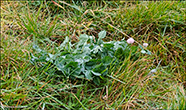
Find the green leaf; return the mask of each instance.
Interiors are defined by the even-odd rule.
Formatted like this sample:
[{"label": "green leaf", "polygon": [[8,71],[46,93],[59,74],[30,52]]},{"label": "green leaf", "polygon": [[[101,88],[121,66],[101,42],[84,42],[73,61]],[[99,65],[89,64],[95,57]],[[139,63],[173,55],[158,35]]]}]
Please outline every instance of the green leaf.
[{"label": "green leaf", "polygon": [[[56,59],[54,63],[55,66],[57,67],[58,70],[60,71],[64,71],[64,67],[65,67],[65,65],[67,65],[70,62],[74,61],[72,59],[65,58],[62,56]],[[66,68],[65,68],[66,69]],[[65,71],[66,71],[66,70]]]},{"label": "green leaf", "polygon": [[119,45],[120,43],[119,42],[115,42],[114,45],[114,50],[118,50],[116,49],[121,48],[123,47]]},{"label": "green leaf", "polygon": [[85,62],[84,61],[82,58],[76,58],[74,59],[76,63],[77,61],[79,65]]},{"label": "green leaf", "polygon": [[83,56],[84,61],[87,62],[91,60],[93,58],[91,57],[87,55],[88,56]]},{"label": "green leaf", "polygon": [[83,53],[88,54],[92,53],[91,52],[91,49],[87,46],[86,45],[83,49]]},{"label": "green leaf", "polygon": [[85,76],[85,78],[89,79],[87,80],[92,80],[92,78],[93,80],[92,75],[90,70],[87,70],[83,72]]},{"label": "green leaf", "polygon": [[57,59],[56,59],[54,63],[55,66],[56,64],[57,69],[60,71],[62,71],[65,65],[63,64],[65,64],[64,60],[65,59],[61,57]]},{"label": "green leaf", "polygon": [[123,48],[121,49],[125,50],[128,44],[126,42],[122,41],[118,41],[114,43],[114,49],[117,50],[119,48]]},{"label": "green leaf", "polygon": [[62,51],[64,52],[60,52],[61,57],[62,56],[65,56],[71,53],[67,52],[68,51]]},{"label": "green leaf", "polygon": [[79,37],[79,40],[82,41],[87,41],[89,38],[89,36],[85,34],[81,34]]},{"label": "green leaf", "polygon": [[[118,58],[122,57],[123,55],[124,57],[124,52],[122,48],[118,48],[115,52],[114,56],[116,56]],[[127,52],[128,51],[125,51],[125,55]]]},{"label": "green leaf", "polygon": [[73,75],[79,75],[81,72],[81,70],[78,65],[78,62],[70,61],[72,62],[70,62],[66,65],[65,65],[64,69],[67,74],[71,75],[75,74]]},{"label": "green leaf", "polygon": [[92,71],[91,71],[94,75],[99,76],[102,74]]},{"label": "green leaf", "polygon": [[81,46],[84,45],[82,46],[86,45],[89,38],[89,36],[85,34],[83,34],[79,36],[79,41],[77,45],[77,47],[78,49],[80,45]]},{"label": "green leaf", "polygon": [[41,62],[44,62],[48,60],[46,60],[47,58],[47,53],[43,53],[42,56],[40,56],[38,60]]},{"label": "green leaf", "polygon": [[106,33],[106,31],[101,31],[100,33],[99,31],[98,38],[99,36],[97,44],[100,44],[100,42],[104,37],[105,39]]},{"label": "green leaf", "polygon": [[108,72],[108,68],[104,68],[106,69],[102,71],[101,74],[103,76],[105,76]]},{"label": "green leaf", "polygon": [[48,53],[49,57],[46,58],[46,61],[48,61],[52,63],[53,63],[54,58],[55,60],[56,55],[55,55]]},{"label": "green leaf", "polygon": [[74,68],[78,67],[78,62],[77,62],[72,61],[68,63],[65,67],[66,68]]},{"label": "green leaf", "polygon": [[113,59],[114,55],[114,51],[113,50],[111,51],[107,51],[108,56],[112,57]]},{"label": "green leaf", "polygon": [[103,44],[104,48],[108,48],[109,49],[113,47],[114,47],[114,43],[112,42],[107,42],[109,43],[104,43],[104,46]]},{"label": "green leaf", "polygon": [[81,79],[85,78],[84,75],[80,74],[76,75],[76,74],[71,75],[77,78]]},{"label": "green leaf", "polygon": [[101,47],[97,45],[95,45],[95,47],[90,51],[93,52],[95,54],[99,52],[100,51],[102,51]]},{"label": "green leaf", "polygon": [[86,62],[87,67],[88,66],[92,66],[97,64],[98,62],[98,60],[94,59],[90,59],[89,62]]},{"label": "green leaf", "polygon": [[101,63],[101,60],[99,59],[90,59],[89,61],[85,63],[85,68],[88,70],[92,70],[97,64]]},{"label": "green leaf", "polygon": [[112,58],[108,56],[104,56],[106,57],[102,58],[102,63],[107,66],[108,64],[109,66],[112,61]]},{"label": "green leaf", "polygon": [[105,38],[106,34],[106,31],[101,31],[101,33],[100,31],[98,35],[99,39],[101,39]]},{"label": "green leaf", "polygon": [[103,63],[99,63],[101,64],[95,66],[93,70],[94,72],[101,73],[104,69],[105,71],[106,66],[103,65]]},{"label": "green leaf", "polygon": [[95,77],[94,76],[93,81],[96,85],[100,85],[100,78],[99,77]]},{"label": "green leaf", "polygon": [[57,49],[62,50],[64,50],[64,48],[67,44],[69,42],[69,38],[70,37],[66,36],[64,41],[63,42]]}]

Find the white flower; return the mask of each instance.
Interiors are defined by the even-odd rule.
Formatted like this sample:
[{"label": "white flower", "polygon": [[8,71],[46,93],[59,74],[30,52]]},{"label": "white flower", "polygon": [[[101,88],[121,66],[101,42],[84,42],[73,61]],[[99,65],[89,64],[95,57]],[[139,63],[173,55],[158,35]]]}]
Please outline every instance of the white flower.
[{"label": "white flower", "polygon": [[130,44],[134,43],[135,40],[133,38],[129,38],[127,41],[128,44]]},{"label": "white flower", "polygon": [[146,47],[148,46],[148,43],[143,43],[143,46]]}]

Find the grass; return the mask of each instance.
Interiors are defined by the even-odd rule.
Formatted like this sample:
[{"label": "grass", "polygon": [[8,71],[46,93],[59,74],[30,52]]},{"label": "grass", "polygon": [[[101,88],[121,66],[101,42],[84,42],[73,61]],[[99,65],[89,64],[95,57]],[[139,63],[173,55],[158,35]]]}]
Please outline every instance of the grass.
[{"label": "grass", "polygon": [[[186,109],[186,41],[186,14],[185,1],[147,2],[124,2],[104,1],[98,2],[94,1],[84,2],[61,2],[57,1],[51,2],[36,2],[3,1],[1,4],[1,59],[1,90],[0,95],[1,109],[15,108],[16,109],[178,109],[182,110]],[[148,49],[152,52],[152,55],[144,55],[134,62],[129,58],[124,60],[119,67],[111,67],[109,76],[106,83],[100,86],[95,85],[87,81],[76,81],[66,80],[57,75],[51,75],[46,73],[47,69],[43,69],[33,65],[29,62],[30,58],[30,53],[34,52],[32,48],[33,42],[37,40],[42,42],[44,39],[48,38],[60,44],[66,36],[72,37],[73,42],[78,42],[77,38],[82,32],[97,38],[97,34],[102,30],[107,30],[107,35],[105,41],[126,39],[130,36],[134,38],[137,42],[141,44],[145,42],[149,43]],[[158,70],[152,75],[148,75],[149,71],[156,68]],[[49,48],[52,52],[52,47],[47,45],[43,48]]]}]

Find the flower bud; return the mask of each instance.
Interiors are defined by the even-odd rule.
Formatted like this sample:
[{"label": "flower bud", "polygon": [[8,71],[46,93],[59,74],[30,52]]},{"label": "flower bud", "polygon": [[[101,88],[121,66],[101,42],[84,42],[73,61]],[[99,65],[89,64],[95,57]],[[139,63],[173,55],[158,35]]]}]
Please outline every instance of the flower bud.
[{"label": "flower bud", "polygon": [[143,43],[143,46],[146,47],[148,46],[148,43]]},{"label": "flower bud", "polygon": [[134,43],[135,40],[133,38],[129,38],[127,41],[128,44],[130,44]]}]

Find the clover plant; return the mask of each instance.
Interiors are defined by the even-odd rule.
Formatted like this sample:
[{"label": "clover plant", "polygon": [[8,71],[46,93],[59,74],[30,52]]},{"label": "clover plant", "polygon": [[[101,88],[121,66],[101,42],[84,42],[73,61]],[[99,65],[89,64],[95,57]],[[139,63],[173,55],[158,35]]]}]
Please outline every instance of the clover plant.
[{"label": "clover plant", "polygon": [[[110,65],[115,65],[116,67],[119,63],[130,55],[133,60],[137,59],[139,55],[138,51],[137,53],[138,46],[134,46],[128,45],[126,41],[124,39],[120,41],[115,41],[105,42],[102,40],[106,35],[106,31],[101,31],[98,35],[98,39],[94,43],[93,37],[85,34],[80,35],[79,38],[79,42],[72,44],[69,38],[70,37],[66,37],[62,44],[54,49],[58,51],[56,51],[55,54],[50,53],[44,50],[40,49],[38,45],[34,44],[33,48],[39,53],[35,55],[31,54],[31,60],[30,60],[33,65],[38,64],[41,66],[52,66],[53,70],[56,70],[51,72],[54,74],[58,74],[57,73],[71,79],[75,79],[77,78],[84,79],[92,81],[96,84],[99,85],[101,80],[106,77],[109,72],[109,69]],[[143,53],[147,51],[146,50],[145,51],[141,45],[140,47],[143,51]],[[147,52],[149,54],[150,54],[148,50]]]}]

